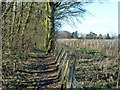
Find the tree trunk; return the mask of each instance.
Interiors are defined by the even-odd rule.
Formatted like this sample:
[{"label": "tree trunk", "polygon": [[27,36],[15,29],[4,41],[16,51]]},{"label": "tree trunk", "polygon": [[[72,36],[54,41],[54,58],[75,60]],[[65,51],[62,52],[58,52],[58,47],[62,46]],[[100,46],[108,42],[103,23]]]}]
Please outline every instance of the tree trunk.
[{"label": "tree trunk", "polygon": [[47,48],[48,46],[48,27],[49,29],[48,22],[48,11],[49,13],[48,8],[48,2],[45,3],[46,9],[46,15],[45,26],[45,30],[46,32],[44,42],[44,47]]},{"label": "tree trunk", "polygon": [[48,16],[49,20],[48,18],[49,22],[48,35],[48,43],[47,52],[45,53],[50,53],[54,51],[54,47],[55,35],[55,27],[54,23],[55,19],[54,20],[55,7],[54,2],[48,2],[49,14],[49,18]]}]

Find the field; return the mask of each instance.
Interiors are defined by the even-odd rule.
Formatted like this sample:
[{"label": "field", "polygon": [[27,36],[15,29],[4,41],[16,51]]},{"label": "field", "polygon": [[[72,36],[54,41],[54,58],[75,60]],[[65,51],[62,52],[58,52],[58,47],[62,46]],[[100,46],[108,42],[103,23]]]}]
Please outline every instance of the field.
[{"label": "field", "polygon": [[58,42],[63,43],[65,45],[69,45],[71,47],[83,48],[87,48],[91,49],[100,50],[104,52],[108,55],[114,56],[112,55],[116,56],[118,53],[117,54],[118,46],[118,40],[117,39],[111,40],[103,40],[105,39],[97,40],[92,40],[86,39],[88,40],[84,39],[81,40],[77,39],[58,39]]},{"label": "field", "polygon": [[78,58],[77,59],[75,75],[76,78],[82,86],[87,87],[107,88],[115,88],[117,85],[118,79],[117,81],[118,73],[118,51],[117,53],[118,47],[118,43],[117,39],[113,40],[89,40],[83,39],[85,40],[71,39],[59,39],[56,41],[62,44],[66,47],[69,48],[70,52],[70,56]]}]

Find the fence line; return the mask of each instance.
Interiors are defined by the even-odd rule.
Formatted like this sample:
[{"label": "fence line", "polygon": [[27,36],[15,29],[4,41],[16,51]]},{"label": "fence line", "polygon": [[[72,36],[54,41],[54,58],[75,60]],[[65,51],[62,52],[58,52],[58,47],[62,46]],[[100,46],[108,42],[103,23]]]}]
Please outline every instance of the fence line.
[{"label": "fence line", "polygon": [[56,60],[58,67],[58,76],[57,77],[61,79],[61,89],[65,89],[70,88],[70,89],[75,88],[82,88],[80,89],[84,90],[82,86],[80,84],[75,78],[75,74],[74,76],[76,63],[76,58],[74,58],[73,63],[69,60],[69,49],[68,51],[65,47],[64,49],[63,46],[59,44],[56,44],[55,53],[56,57],[55,61]]}]

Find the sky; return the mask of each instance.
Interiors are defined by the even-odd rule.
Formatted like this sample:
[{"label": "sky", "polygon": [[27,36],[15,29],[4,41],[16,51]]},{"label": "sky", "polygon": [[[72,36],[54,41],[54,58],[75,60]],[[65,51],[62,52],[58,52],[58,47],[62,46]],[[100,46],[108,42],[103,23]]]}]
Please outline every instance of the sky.
[{"label": "sky", "polygon": [[67,31],[72,32],[77,31],[79,33],[87,34],[91,31],[98,34],[105,34],[109,33],[111,35],[117,35],[118,33],[118,3],[117,1],[113,1],[111,2],[105,2],[101,3],[97,2],[90,4],[85,5],[84,8],[86,8],[89,13],[90,11],[90,14],[88,13],[85,14],[84,19],[81,20],[81,23],[78,23],[78,22],[74,20],[74,21],[76,24],[77,25],[73,27],[73,26],[69,24],[68,25],[66,21],[65,25],[64,23],[60,29],[62,31]]}]

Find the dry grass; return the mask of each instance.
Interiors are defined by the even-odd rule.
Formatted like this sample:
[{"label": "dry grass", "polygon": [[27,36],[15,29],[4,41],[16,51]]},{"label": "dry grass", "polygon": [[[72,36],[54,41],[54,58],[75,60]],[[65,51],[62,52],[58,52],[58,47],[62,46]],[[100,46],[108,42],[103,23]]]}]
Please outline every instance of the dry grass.
[{"label": "dry grass", "polygon": [[115,56],[119,53],[117,51],[118,49],[118,40],[117,39],[111,40],[107,40],[103,39],[99,40],[95,40],[81,39],[83,40],[77,39],[58,39],[57,41],[63,44],[68,45],[71,47],[83,48],[87,48],[91,49],[100,50],[107,54],[108,55],[117,57]]},{"label": "dry grass", "polygon": [[111,88],[116,87],[117,74],[118,64],[117,58],[118,52],[117,53],[118,47],[118,41],[117,39],[111,40],[89,40],[83,39],[85,40],[73,39],[59,39],[56,41],[63,44],[71,50],[70,54],[73,56],[77,57],[76,69],[76,73],[75,74],[77,79],[80,83],[81,84],[86,87],[86,86],[91,87],[100,87]]}]

